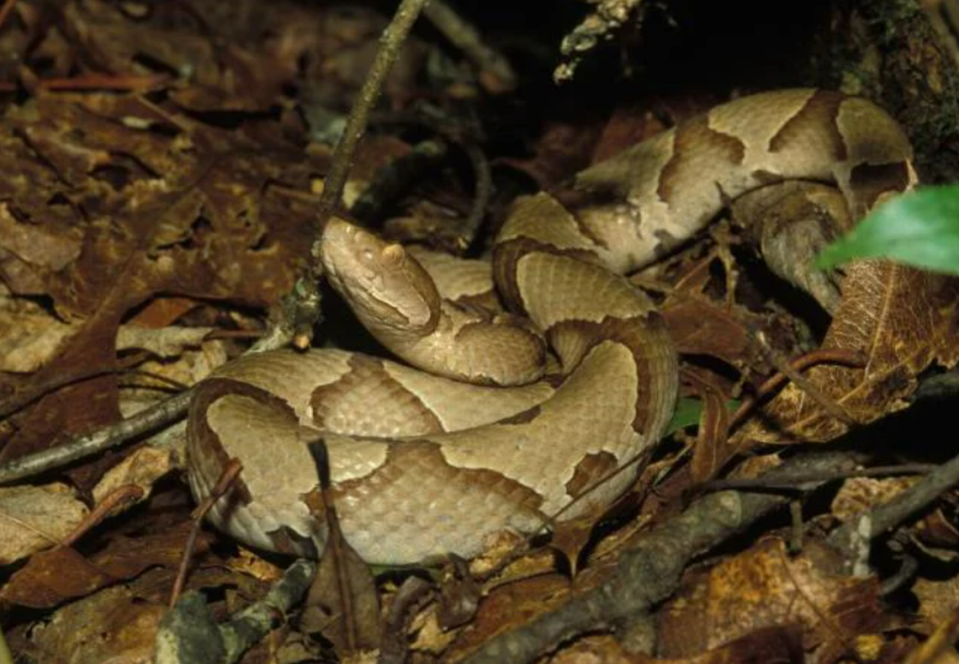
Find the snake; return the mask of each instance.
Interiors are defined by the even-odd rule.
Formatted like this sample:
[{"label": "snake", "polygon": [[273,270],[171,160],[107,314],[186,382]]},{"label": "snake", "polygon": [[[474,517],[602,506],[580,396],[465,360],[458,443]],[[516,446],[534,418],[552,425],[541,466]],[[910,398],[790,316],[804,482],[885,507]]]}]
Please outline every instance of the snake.
[{"label": "snake", "polygon": [[[206,500],[232,458],[243,466],[235,483],[214,502],[206,518],[215,528],[256,549],[315,557],[330,537],[326,513],[307,504],[321,481],[308,444],[321,438],[328,451],[329,491],[343,538],[366,562],[383,565],[418,564],[451,554],[473,559],[503,535],[526,536],[608,507],[636,481],[635,461],[648,456],[665,433],[678,395],[678,357],[662,317],[649,297],[625,277],[667,256],[702,231],[731,201],[751,192],[794,180],[828,183],[840,191],[853,218],[858,219],[880,202],[916,185],[910,143],[896,121],[868,99],[819,89],[790,89],[745,96],[710,109],[581,172],[556,190],[523,196],[514,202],[492,245],[491,261],[446,265],[448,273],[483,276],[497,287],[495,295],[441,284],[421,252],[389,242],[339,217],[326,224],[319,250],[327,278],[360,320],[399,361],[336,349],[280,350],[245,355],[222,366],[197,385],[187,421],[187,471],[195,499]],[[478,304],[484,298],[499,299],[507,311],[492,314]]]}]

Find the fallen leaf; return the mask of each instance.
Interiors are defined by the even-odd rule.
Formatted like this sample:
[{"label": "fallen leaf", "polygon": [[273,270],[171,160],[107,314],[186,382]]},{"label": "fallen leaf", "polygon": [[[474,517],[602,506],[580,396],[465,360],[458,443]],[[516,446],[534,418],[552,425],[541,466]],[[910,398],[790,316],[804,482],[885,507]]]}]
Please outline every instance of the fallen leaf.
[{"label": "fallen leaf", "polygon": [[660,614],[659,645],[661,654],[668,657],[690,657],[734,641],[760,629],[801,625],[804,651],[814,652],[818,661],[832,661],[855,648],[857,636],[875,634],[894,625],[892,616],[881,609],[878,596],[879,587],[876,578],[859,579],[840,575],[841,561],[835,552],[821,545],[809,544],[800,556],[789,557],[781,540],[766,539],[749,550],[719,563],[707,571],[690,575],[679,594],[671,600]]},{"label": "fallen leaf", "polygon": [[150,328],[131,325],[123,325],[119,327],[117,338],[117,350],[140,349],[149,351],[163,358],[178,356],[187,348],[197,348],[214,328],[203,327],[183,327],[171,326],[160,328]]},{"label": "fallen leaf", "polygon": [[478,614],[470,629],[460,631],[457,639],[448,651],[444,653],[444,658],[449,661],[458,661],[464,659],[468,654],[493,637],[511,630],[558,606],[568,598],[570,590],[569,581],[558,574],[532,578],[521,582],[500,586],[490,593],[480,605]]},{"label": "fallen leaf", "polygon": [[7,564],[56,545],[65,539],[88,514],[88,509],[76,496],[73,490],[60,482],[46,485],[9,487],[0,488],[0,564]]},{"label": "fallen leaf", "polygon": [[33,373],[53,358],[67,339],[78,331],[78,326],[63,323],[36,302],[23,298],[15,298],[8,295],[0,295],[0,368],[0,372]]},{"label": "fallen leaf", "polygon": [[802,646],[802,633],[795,625],[760,629],[732,642],[695,656],[676,659],[653,657],[640,653],[627,652],[612,636],[601,636],[587,637],[564,649],[551,659],[551,664],[585,664],[593,662],[600,664],[761,664],[772,662],[779,664],[801,664],[806,661]]},{"label": "fallen leaf", "polygon": [[157,602],[145,601],[129,588],[122,586],[114,586],[57,610],[49,621],[34,628],[29,634],[29,646],[22,648],[19,652],[32,653],[36,661],[62,662],[66,664],[82,664],[88,662],[152,662],[155,636],[160,619],[166,612],[166,606]]},{"label": "fallen leaf", "polygon": [[[157,480],[164,476],[174,468],[173,455],[171,449],[161,449],[145,444],[127,455],[122,461],[105,473],[93,490],[93,497],[97,504],[120,487],[135,486],[142,490],[142,495],[135,503],[131,502],[122,505],[122,511],[130,509],[133,505],[148,499]],[[109,516],[115,516],[120,512],[114,511]]]},{"label": "fallen leaf", "polygon": [[908,476],[904,477],[876,478],[849,478],[845,480],[833,499],[831,504],[830,511],[836,518],[843,522],[857,518],[864,512],[870,509],[886,503],[893,499],[900,493],[908,489],[921,480],[921,476]]},{"label": "fallen leaf", "polygon": [[[185,541],[193,523],[187,521],[180,521],[177,525],[149,533],[137,533],[133,535],[112,534],[103,549],[88,557],[69,547],[63,547],[34,555],[23,568],[16,571],[0,591],[0,598],[11,603],[34,608],[50,608],[67,600],[83,597],[101,588],[131,579],[155,565],[174,570],[179,566]],[[209,536],[199,537],[197,549],[198,555],[208,548]]]},{"label": "fallen leaf", "polygon": [[[908,396],[914,391],[919,373],[936,361],[951,367],[959,357],[959,313],[955,305],[959,280],[879,261],[859,261],[848,266],[842,286],[843,295],[821,348],[865,353],[866,365],[860,368],[831,365],[814,366],[804,376],[829,398],[835,401],[858,423],[865,424],[906,406]],[[761,416],[750,419],[734,436],[734,445],[746,450],[756,443],[774,443],[827,442],[847,431],[849,426],[828,414],[797,385],[790,384],[759,409]]]},{"label": "fallen leaf", "polygon": [[[340,549],[344,555],[334,562],[331,546],[327,546],[318,568],[307,597],[301,623],[302,629],[308,633],[321,633],[334,644],[337,651],[341,653],[351,652],[347,631],[352,629],[355,637],[354,651],[370,650],[378,648],[382,632],[379,599],[374,578],[369,567],[344,540]],[[342,597],[341,588],[344,581],[350,597]],[[348,615],[343,612],[346,605],[351,608]],[[345,620],[352,620],[352,628],[346,625]]]}]

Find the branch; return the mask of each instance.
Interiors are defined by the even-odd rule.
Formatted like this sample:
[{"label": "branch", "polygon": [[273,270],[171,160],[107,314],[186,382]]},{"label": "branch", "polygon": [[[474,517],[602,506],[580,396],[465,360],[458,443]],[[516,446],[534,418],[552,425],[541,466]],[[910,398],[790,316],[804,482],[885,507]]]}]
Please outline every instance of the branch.
[{"label": "branch", "polygon": [[[635,618],[670,596],[678,586],[683,572],[691,560],[746,529],[757,520],[789,502],[792,496],[726,491],[700,498],[680,515],[646,534],[635,546],[623,554],[614,573],[601,586],[577,596],[555,611],[543,615],[524,626],[490,640],[466,660],[472,664],[531,661],[563,642],[588,631],[610,627],[627,618]],[[771,481],[786,482],[793,476],[840,470],[851,471],[866,458],[862,454],[846,451],[816,452],[792,458],[763,476]],[[797,488],[810,492],[822,486],[825,482],[814,482]]]},{"label": "branch", "polygon": [[79,460],[117,446],[131,439],[169,425],[185,416],[194,390],[186,390],[144,410],[131,417],[87,435],[76,437],[56,447],[12,460],[0,465],[0,485],[31,477],[53,469],[62,467]]},{"label": "branch", "polygon": [[293,563],[263,599],[242,610],[222,626],[217,624],[201,593],[195,591],[186,593],[162,619],[156,639],[155,662],[162,664],[199,664],[207,662],[234,662],[280,623],[290,609],[300,601],[308,588],[315,569],[315,563],[302,559]]},{"label": "branch", "polygon": [[335,147],[331,169],[324,181],[324,187],[318,205],[313,244],[311,249],[312,263],[295,286],[283,318],[277,325],[279,336],[289,335],[294,347],[304,350],[311,344],[313,327],[321,318],[318,282],[322,271],[320,259],[322,228],[339,205],[346,182],[353,165],[356,149],[367,127],[370,113],[380,95],[382,87],[411,28],[427,0],[402,0],[392,21],[381,36],[381,45],[347,121],[344,131]]},{"label": "branch", "polygon": [[900,493],[889,502],[873,507],[857,517],[845,523],[830,534],[827,540],[831,545],[844,553],[850,573],[860,576],[869,573],[868,559],[871,540],[892,530],[925,509],[941,495],[959,482],[959,457],[958,455],[926,475],[920,482]]},{"label": "branch", "polygon": [[317,212],[317,236],[312,252],[315,262],[319,262],[320,240],[322,228],[339,203],[349,174],[352,168],[355,150],[367,127],[369,115],[380,95],[385,80],[391,71],[400,50],[411,28],[427,0],[402,0],[392,21],[382,34],[380,48],[355,102],[342,135],[335,148],[331,170],[326,177]]}]

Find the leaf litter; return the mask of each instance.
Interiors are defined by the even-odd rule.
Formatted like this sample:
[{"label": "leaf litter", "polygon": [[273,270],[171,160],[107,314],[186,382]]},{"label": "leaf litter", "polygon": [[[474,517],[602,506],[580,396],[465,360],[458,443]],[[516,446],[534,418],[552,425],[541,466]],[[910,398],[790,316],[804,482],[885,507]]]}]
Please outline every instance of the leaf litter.
[{"label": "leaf litter", "polygon": [[[115,3],[89,0],[52,5],[19,2],[0,30],[0,68],[4,108],[0,129],[0,316],[0,395],[9,399],[35,390],[42,395],[12,412],[2,426],[3,460],[12,460],[115,423],[199,380],[258,335],[309,259],[312,220],[338,124],[365,75],[387,20],[373,9],[274,3],[267,12],[254,3]],[[743,248],[707,244],[739,233],[732,228],[696,244],[633,279],[657,298],[687,360],[687,391],[704,403],[697,441],[682,433],[640,469],[643,480],[617,509],[560,528],[550,549],[506,541],[472,565],[473,579],[459,567],[402,621],[381,623],[370,597],[393,598],[405,572],[390,570],[372,578],[352,560],[343,569],[363,587],[363,646],[375,647],[379,629],[409,630],[382,637],[420,660],[465,658],[489,641],[600,587],[614,573],[623,551],[642,545],[644,534],[686,508],[688,494],[726,470],[747,479],[780,461],[767,447],[831,441],[847,429],[793,383],[757,403],[742,425],[732,422],[727,407],[776,372],[754,340],[759,329],[786,358],[817,349],[816,331],[790,309],[769,300]],[[182,429],[172,428],[54,474],[55,482],[0,488],[5,635],[16,652],[47,661],[148,661],[192,525],[189,496],[182,479]],[[763,538],[739,540],[737,549],[697,562],[650,624],[659,645],[644,646],[643,627],[574,639],[554,651],[556,661],[740,661],[758,652],[787,661],[838,661],[847,656],[892,662],[949,619],[955,579],[917,583],[921,621],[910,620],[894,603],[880,604],[880,579],[849,577],[822,543],[823,518],[812,519],[802,552],[787,552],[788,524],[771,525]],[[958,360],[954,281],[889,264],[861,263],[846,270],[847,297],[822,345],[866,351],[864,367],[816,366],[805,375],[862,425],[906,406],[923,371],[934,361],[949,366]],[[494,164],[552,189],[592,161],[708,105],[710,93],[692,92],[587,107],[570,101],[541,112],[541,126],[523,126],[508,108],[483,128]],[[386,114],[427,106],[466,125],[482,84],[456,56],[425,33],[415,38],[387,86]],[[204,529],[193,555],[187,590],[203,589],[220,620],[258,601],[280,576],[274,564]],[[345,653],[342,618],[327,595],[319,626],[277,619],[274,634],[245,654],[243,661],[293,661]],[[470,187],[455,160],[435,172],[446,193],[423,183],[399,198],[389,214],[434,229],[469,206]],[[349,200],[363,191],[382,166],[413,150],[422,133],[369,134],[354,168]],[[833,521],[848,520],[917,484],[895,479],[850,481],[827,511]],[[918,525],[907,528],[907,549],[924,560],[956,547],[953,506],[946,500]],[[490,132],[499,123],[511,123],[525,150]],[[313,594],[338,585],[327,569]]]}]

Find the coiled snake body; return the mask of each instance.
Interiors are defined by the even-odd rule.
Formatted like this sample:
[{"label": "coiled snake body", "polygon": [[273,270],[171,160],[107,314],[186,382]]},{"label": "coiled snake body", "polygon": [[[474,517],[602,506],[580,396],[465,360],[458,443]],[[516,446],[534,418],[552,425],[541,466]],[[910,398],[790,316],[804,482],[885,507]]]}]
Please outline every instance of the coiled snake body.
[{"label": "coiled snake body", "polygon": [[304,499],[319,483],[305,443],[322,435],[329,449],[336,507],[346,539],[369,563],[412,564],[445,553],[474,557],[491,537],[505,530],[530,534],[557,515],[564,520],[612,502],[633,480],[634,473],[615,471],[657,443],[670,419],[677,390],[677,357],[661,319],[647,298],[620,275],[648,264],[698,232],[729,200],[771,183],[800,178],[836,184],[856,219],[885,194],[907,190],[915,181],[908,142],[894,121],[869,101],[816,90],[789,90],[746,97],[720,106],[580,174],[566,192],[556,197],[543,193],[518,201],[495,242],[492,270],[501,298],[512,311],[529,317],[562,366],[563,379],[518,387],[492,386],[526,381],[539,375],[543,353],[538,336],[525,327],[493,326],[468,318],[464,307],[443,303],[435,287],[410,254],[338,219],[328,224],[323,241],[323,260],[331,280],[377,337],[397,354],[447,376],[465,376],[486,386],[468,385],[375,358],[339,351],[280,351],[244,357],[225,366],[200,384],[188,420],[188,467],[193,495],[204,499],[232,456],[244,465],[238,484],[214,506],[209,519],[220,529],[253,546],[303,555],[311,551],[302,538],[324,542],[325,525],[311,515]]}]

